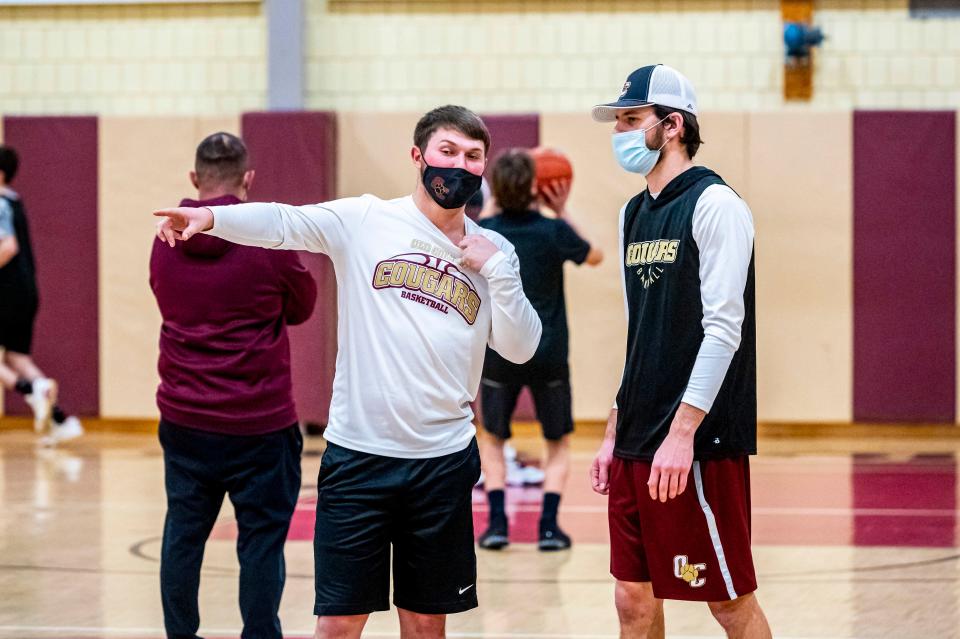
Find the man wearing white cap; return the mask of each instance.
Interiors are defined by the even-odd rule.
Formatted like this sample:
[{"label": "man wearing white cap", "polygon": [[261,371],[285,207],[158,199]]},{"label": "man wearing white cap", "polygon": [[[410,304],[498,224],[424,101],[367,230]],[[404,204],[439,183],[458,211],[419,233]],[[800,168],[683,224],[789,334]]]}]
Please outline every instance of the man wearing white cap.
[{"label": "man wearing white cap", "polygon": [[695,91],[684,75],[665,65],[650,65],[631,72],[617,101],[593,107],[594,120],[615,123],[612,141],[615,157],[623,169],[646,176],[647,188],[629,201],[620,211],[620,258],[628,322],[626,358],[621,384],[603,442],[591,468],[593,490],[609,496],[608,513],[611,541],[611,572],[616,579],[616,603],[623,637],[664,637],[663,599],[705,601],[729,637],[770,638],[770,629],[754,594],[757,585],[750,547],[749,455],[756,454],[756,394],[753,223],[749,207],[716,173],[691,161],[701,145]]}]

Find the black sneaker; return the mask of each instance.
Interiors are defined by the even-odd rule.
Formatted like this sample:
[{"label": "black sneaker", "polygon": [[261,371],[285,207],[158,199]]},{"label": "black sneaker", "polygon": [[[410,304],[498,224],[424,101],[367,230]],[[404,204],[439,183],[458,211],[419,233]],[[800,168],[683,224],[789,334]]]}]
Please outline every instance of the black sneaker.
[{"label": "black sneaker", "polygon": [[506,524],[495,523],[491,524],[481,536],[478,542],[480,548],[491,550],[499,550],[509,545],[509,539]]},{"label": "black sneaker", "polygon": [[553,551],[569,549],[572,544],[571,538],[561,530],[558,525],[554,524],[550,526],[541,526],[540,529],[538,548],[541,551]]}]

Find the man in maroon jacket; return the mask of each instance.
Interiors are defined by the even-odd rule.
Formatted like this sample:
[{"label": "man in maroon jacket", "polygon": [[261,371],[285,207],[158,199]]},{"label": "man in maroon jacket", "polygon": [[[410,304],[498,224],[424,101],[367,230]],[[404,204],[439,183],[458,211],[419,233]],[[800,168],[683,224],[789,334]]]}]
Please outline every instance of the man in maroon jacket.
[{"label": "man in maroon jacket", "polygon": [[[300,488],[302,439],[293,402],[287,327],[307,321],[316,301],[316,284],[295,253],[240,246],[206,235],[171,249],[157,239],[151,257],[150,282],[163,318],[160,341],[158,404],[161,415],[159,435],[164,452],[165,480],[168,503],[161,555],[161,589],[166,632],[169,639],[196,639],[199,626],[198,591],[204,547],[226,494],[233,503],[238,526],[237,552],[240,564],[239,600],[244,626],[242,639],[281,639],[278,610],[285,579],[284,544]],[[247,167],[247,151],[241,139],[228,133],[216,133],[205,138],[197,148],[195,170],[189,175],[198,192],[198,200],[184,200],[180,206],[199,207],[244,202],[255,172]]]}]

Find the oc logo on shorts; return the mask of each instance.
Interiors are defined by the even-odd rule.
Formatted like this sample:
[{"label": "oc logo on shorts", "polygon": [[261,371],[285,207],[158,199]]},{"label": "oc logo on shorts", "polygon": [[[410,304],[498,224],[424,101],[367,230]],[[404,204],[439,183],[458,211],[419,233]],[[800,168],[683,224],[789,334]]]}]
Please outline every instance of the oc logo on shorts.
[{"label": "oc logo on shorts", "polygon": [[673,560],[675,577],[681,579],[690,584],[691,587],[696,588],[702,587],[705,583],[705,578],[699,576],[700,572],[706,570],[706,563],[689,564],[687,555],[676,555]]}]

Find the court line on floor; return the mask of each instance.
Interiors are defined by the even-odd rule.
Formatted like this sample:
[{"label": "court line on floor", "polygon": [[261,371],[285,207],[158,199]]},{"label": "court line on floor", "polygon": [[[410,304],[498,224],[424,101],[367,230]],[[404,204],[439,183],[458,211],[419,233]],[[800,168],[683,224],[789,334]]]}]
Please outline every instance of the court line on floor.
[{"label": "court line on floor", "polygon": [[[121,628],[48,627],[14,626],[0,626],[0,633],[11,632],[59,635],[68,632],[84,637],[100,637],[105,635],[133,639],[161,639],[164,635],[162,629],[138,628],[125,629]],[[447,632],[446,636],[451,638],[504,639],[616,639],[617,634],[531,633],[517,633]],[[200,628],[200,632],[212,639],[216,639],[214,635],[238,636],[241,629],[206,629]],[[364,631],[363,637],[397,637],[397,631]],[[309,639],[312,635],[309,630],[294,630],[292,637],[287,630],[284,634],[289,639]],[[675,639],[707,639],[707,636],[686,636]]]},{"label": "court line on floor", "polygon": [[[841,570],[835,568],[793,573],[758,574],[758,579],[764,584],[792,584],[835,583],[840,574],[851,574],[856,577],[847,581],[853,584],[928,583],[956,584],[958,577],[893,577],[887,576],[868,578],[857,577],[857,573],[887,571],[946,562],[958,558],[952,556],[928,561],[908,563],[901,566],[893,565],[858,568],[852,567]],[[145,576],[155,578],[158,572],[152,570],[131,570],[13,564],[0,564],[0,569],[15,571],[98,575],[102,576],[113,575]],[[562,580],[543,578],[479,578],[477,583],[483,585],[491,584],[506,585],[532,584],[564,586],[583,585],[595,585],[606,586],[614,583],[610,576],[592,578],[567,578]],[[219,567],[204,567],[201,574],[208,578],[235,579],[239,576],[239,570]],[[314,574],[286,573],[287,581],[300,580],[313,582]]]},{"label": "court line on floor", "polygon": [[[831,574],[853,573],[874,572],[893,570],[898,570],[942,564],[960,560],[960,554],[954,554],[925,560],[862,566],[853,566],[845,568],[831,568]],[[824,575],[823,569],[813,571],[802,571],[782,573],[775,573],[764,575],[764,578],[779,578],[796,577],[808,575]],[[924,577],[923,581],[928,580]]]},{"label": "court line on floor", "polygon": [[[815,515],[830,516],[880,516],[903,517],[948,517],[960,514],[960,509],[920,509],[898,508],[856,508],[840,507],[834,508],[812,507],[752,507],[752,514],[770,515],[811,516]],[[594,514],[607,514],[607,506],[581,506],[571,505],[561,507],[561,513]],[[509,500],[506,507],[508,513],[512,512],[537,513],[541,512],[541,504],[510,505]],[[474,503],[474,512],[489,512],[488,506],[480,503]],[[312,510],[312,508],[301,507],[300,510]]]},{"label": "court line on floor", "polygon": [[[835,578],[837,574],[851,573],[858,574],[873,572],[900,570],[946,563],[960,560],[960,554],[952,554],[928,559],[905,562],[840,568],[834,567],[819,570],[765,574],[761,572],[758,576],[761,580],[792,580],[808,583],[816,580],[795,578],[830,574]],[[153,575],[154,571],[127,569],[119,569],[105,570],[101,568],[31,565],[27,564],[0,564],[0,568],[24,571],[106,574]],[[562,584],[585,583],[606,583],[610,580],[606,576],[601,579],[546,580],[538,579],[532,580],[513,577],[505,579],[488,578],[480,579],[480,583],[553,583]],[[144,546],[160,543],[161,537],[152,537],[136,543],[128,548],[128,552],[136,558],[155,564],[159,562],[159,557],[152,556],[143,551]],[[239,573],[238,569],[216,566],[204,566],[203,575],[235,578]],[[288,573],[286,578],[312,580],[313,574]],[[956,582],[956,578],[936,578],[932,580],[926,576],[920,581],[932,581],[946,583]],[[917,579],[907,578],[885,579],[889,581],[913,582]],[[869,583],[872,579],[857,579],[861,583]]]},{"label": "court line on floor", "polygon": [[[133,639],[137,635],[160,638],[166,635],[162,628],[126,628],[104,627],[62,626],[0,625],[0,632],[48,634],[61,635],[68,633],[86,637],[108,636],[127,637]],[[447,637],[469,639],[616,639],[617,634],[533,633],[511,632],[447,632]],[[241,629],[200,629],[207,636],[218,635],[238,636]],[[309,639],[312,635],[312,630],[293,630],[294,637],[284,631],[288,639]],[[385,632],[384,631],[363,632],[364,637],[397,637],[396,631]],[[675,639],[711,639],[716,635],[670,635]],[[778,639],[814,639],[813,637],[788,637],[782,636]],[[816,639],[842,639],[839,637],[818,637]]]},{"label": "court line on floor", "polygon": [[[759,507],[755,506],[751,509],[754,515],[773,516],[877,516],[930,518],[960,516],[960,509],[899,508],[799,507]],[[165,505],[139,507],[133,504],[113,505],[95,502],[48,506],[41,509],[44,513],[97,511],[102,512],[162,512],[166,510]],[[607,505],[589,506],[566,505],[561,508],[561,513],[607,515]],[[35,504],[5,504],[5,516],[36,513],[38,509]],[[507,513],[540,513],[541,507],[540,503],[515,505],[507,502]],[[475,513],[488,513],[488,505],[476,501],[473,505]],[[315,511],[314,503],[298,504],[298,510],[302,512]],[[226,515],[214,525],[235,523],[235,518]]]}]

